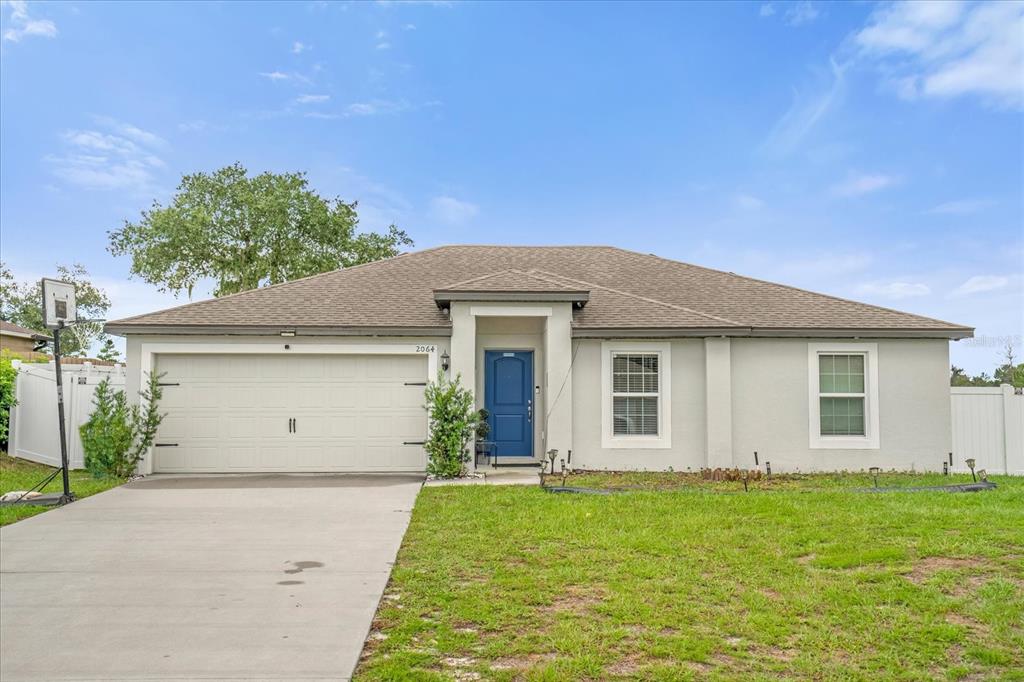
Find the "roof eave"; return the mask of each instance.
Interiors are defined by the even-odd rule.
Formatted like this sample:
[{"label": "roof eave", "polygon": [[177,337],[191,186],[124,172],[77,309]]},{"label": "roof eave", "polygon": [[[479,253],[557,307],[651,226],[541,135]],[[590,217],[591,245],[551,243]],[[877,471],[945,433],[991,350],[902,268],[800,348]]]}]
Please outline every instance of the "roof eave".
[{"label": "roof eave", "polygon": [[339,336],[407,336],[420,337],[424,336],[445,337],[451,335],[451,326],[363,327],[301,326],[279,325],[182,325],[160,324],[114,324],[106,324],[104,328],[105,333],[119,336],[140,335],[227,335],[250,336]]},{"label": "roof eave", "polygon": [[581,309],[589,300],[589,291],[582,290],[572,291],[539,291],[535,292],[523,291],[468,291],[434,290],[434,299],[439,307],[448,307],[451,302],[545,302],[567,302],[576,303]]},{"label": "roof eave", "polygon": [[699,337],[719,336],[723,337],[774,338],[928,338],[956,340],[973,337],[973,328],[941,329],[861,329],[839,328],[767,328],[745,327],[574,327],[571,334],[575,338],[654,338]]}]

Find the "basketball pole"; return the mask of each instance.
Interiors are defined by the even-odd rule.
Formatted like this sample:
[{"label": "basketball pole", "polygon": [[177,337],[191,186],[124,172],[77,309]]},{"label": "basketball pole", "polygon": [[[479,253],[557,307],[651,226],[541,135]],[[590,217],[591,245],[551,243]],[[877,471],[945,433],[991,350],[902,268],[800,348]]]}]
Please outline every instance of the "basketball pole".
[{"label": "basketball pole", "polygon": [[62,320],[53,331],[53,343],[57,397],[59,430],[62,469],[63,493],[59,503],[63,505],[72,502],[75,498],[70,489],[69,476],[69,465],[67,447],[63,386],[61,360],[60,335],[64,325]]}]

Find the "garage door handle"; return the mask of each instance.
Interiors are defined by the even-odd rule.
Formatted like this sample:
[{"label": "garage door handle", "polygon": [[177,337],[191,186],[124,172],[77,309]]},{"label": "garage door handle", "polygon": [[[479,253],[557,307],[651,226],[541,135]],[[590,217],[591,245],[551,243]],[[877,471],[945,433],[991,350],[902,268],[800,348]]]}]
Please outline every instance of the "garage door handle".
[{"label": "garage door handle", "polygon": [[427,441],[405,441],[404,440],[403,445],[425,445]]},{"label": "garage door handle", "polygon": [[403,386],[426,386],[428,382],[422,381],[419,381],[415,382],[404,382]]},{"label": "garage door handle", "polygon": [[178,447],[179,443],[154,443],[154,447]]}]

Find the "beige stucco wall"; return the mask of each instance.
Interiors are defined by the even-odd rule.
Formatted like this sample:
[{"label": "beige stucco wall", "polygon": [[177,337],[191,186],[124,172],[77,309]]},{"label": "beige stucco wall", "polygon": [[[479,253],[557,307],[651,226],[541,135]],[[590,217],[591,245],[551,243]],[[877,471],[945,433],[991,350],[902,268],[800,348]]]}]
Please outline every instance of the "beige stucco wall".
[{"label": "beige stucco wall", "polygon": [[573,365],[573,449],[572,466],[577,468],[619,470],[697,470],[705,465],[705,386],[704,339],[673,339],[670,344],[671,360],[671,449],[606,449],[602,447],[602,401],[601,362],[602,342],[598,340],[575,340],[578,347]]},{"label": "beige stucco wall", "polygon": [[887,469],[941,470],[943,460],[951,449],[951,423],[949,389],[949,341],[936,339],[861,339],[865,342],[877,343],[880,445],[879,449],[835,450],[811,449],[809,443],[808,341],[804,339],[732,339],[733,453],[736,466],[753,466],[753,452],[758,450],[760,462],[771,461],[773,471],[854,470],[877,466]]},{"label": "beige stucco wall", "polygon": [[[770,460],[773,472],[856,469],[878,466],[888,469],[939,470],[951,446],[947,340],[864,339],[878,347],[880,425],[880,448],[851,450],[811,449],[809,439],[808,339],[735,338],[728,341],[728,395],[731,402],[731,459],[721,453],[708,461],[707,376],[723,376],[721,370],[707,373],[705,340],[683,339],[671,341],[671,448],[660,450],[602,448],[601,340],[580,340],[574,367],[574,468],[619,470],[697,470],[706,466],[754,467],[753,451],[758,450],[760,465]],[[711,429],[712,444],[719,429]]]},{"label": "beige stucco wall", "polygon": [[[864,339],[877,345],[881,446],[877,449],[839,450],[810,449],[808,411],[808,339],[735,338],[728,341],[728,394],[730,402],[731,463],[718,454],[714,466],[753,467],[753,452],[758,450],[761,466],[771,460],[773,471],[864,469],[873,465],[891,469],[939,470],[951,447],[947,340]],[[351,345],[384,344],[433,345],[437,356],[449,351],[454,371],[461,368],[482,402],[484,348],[534,349],[536,381],[541,387],[536,414],[546,414],[551,409],[548,403],[572,359],[571,397],[552,416],[548,429],[569,427],[557,445],[546,443],[537,420],[537,455],[549,446],[573,450],[572,465],[578,468],[620,470],[697,470],[708,465],[707,377],[722,376],[720,343],[714,372],[706,362],[706,341],[700,338],[671,340],[671,447],[664,449],[615,449],[602,447],[602,340],[577,339],[559,349],[558,371],[552,371],[546,328],[551,320],[472,317],[467,309],[452,315],[464,325],[464,337],[369,337],[129,336],[127,340],[127,392],[134,399],[141,385],[141,344],[197,344],[214,352],[230,352],[231,344],[266,344],[268,352],[282,352],[284,344]],[[722,420],[712,420],[712,442],[720,442]]]}]

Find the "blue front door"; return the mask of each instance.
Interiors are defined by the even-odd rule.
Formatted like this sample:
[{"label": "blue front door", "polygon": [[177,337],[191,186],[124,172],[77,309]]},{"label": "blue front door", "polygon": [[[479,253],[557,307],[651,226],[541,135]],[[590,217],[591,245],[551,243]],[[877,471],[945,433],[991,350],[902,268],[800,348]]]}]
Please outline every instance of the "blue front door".
[{"label": "blue front door", "polygon": [[498,457],[517,456],[533,456],[534,387],[533,382],[533,351],[495,351],[487,350],[485,354],[485,408],[489,413],[490,432],[487,439],[497,444],[496,453]]}]

